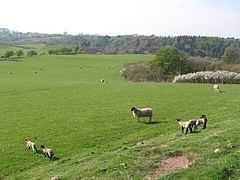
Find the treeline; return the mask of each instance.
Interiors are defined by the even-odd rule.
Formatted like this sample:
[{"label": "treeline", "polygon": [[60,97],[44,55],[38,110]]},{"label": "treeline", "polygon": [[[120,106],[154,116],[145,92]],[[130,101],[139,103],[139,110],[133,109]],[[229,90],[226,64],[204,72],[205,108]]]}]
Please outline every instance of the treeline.
[{"label": "treeline", "polygon": [[[7,59],[16,58],[16,57],[20,59],[20,58],[24,57],[24,51],[20,49],[19,49],[15,51],[13,50],[6,50],[4,54],[2,55],[0,55],[0,60],[3,59]],[[32,57],[32,56],[36,56],[38,55],[37,51],[33,50],[31,50],[26,53],[28,57],[29,56]]]},{"label": "treeline", "polygon": [[93,54],[97,53],[110,54],[141,54],[156,53],[160,49],[168,47],[174,47],[192,56],[219,58],[223,55],[225,48],[231,48],[240,49],[240,39],[229,38],[211,37],[189,36],[165,37],[161,37],[153,35],[152,36],[136,35],[111,36],[89,35],[80,34],[78,35],[68,35],[67,33],[61,34],[50,34],[28,33],[15,32],[9,30],[1,31],[0,27],[0,44],[15,45],[39,44],[52,45],[64,45],[74,47],[78,47],[81,49],[80,53],[89,53]]},{"label": "treeline", "polygon": [[[145,81],[166,82],[172,82],[175,76],[183,77],[181,80],[185,78],[185,76],[180,76],[182,75],[191,73],[186,77],[201,78],[198,73],[196,77],[194,73],[199,72],[204,72],[209,71],[213,72],[218,71],[223,71],[225,76],[221,77],[228,77],[227,71],[240,73],[240,54],[234,50],[236,49],[226,48],[222,57],[218,60],[209,58],[193,57],[175,48],[165,48],[158,51],[155,56],[153,60],[149,62],[141,62],[126,64],[121,71],[123,79],[130,81],[141,82]],[[215,76],[218,78],[212,78],[220,82],[224,82],[239,83],[240,78],[236,79],[231,79],[233,74],[230,73],[231,77],[226,81],[219,78],[221,76]],[[204,78],[210,74],[208,73],[200,73],[205,74]],[[209,81],[205,81],[201,80],[201,82],[211,82]],[[188,82],[191,80],[187,78]],[[194,74],[194,76],[191,75]]]}]

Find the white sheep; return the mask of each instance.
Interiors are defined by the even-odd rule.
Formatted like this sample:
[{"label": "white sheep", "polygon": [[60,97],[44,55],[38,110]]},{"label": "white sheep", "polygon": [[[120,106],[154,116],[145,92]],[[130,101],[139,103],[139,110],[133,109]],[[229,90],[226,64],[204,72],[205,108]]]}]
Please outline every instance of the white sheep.
[{"label": "white sheep", "polygon": [[133,114],[133,116],[138,118],[138,123],[140,121],[139,119],[142,117],[148,117],[149,121],[150,122],[151,122],[153,113],[152,108],[145,108],[139,109],[135,107],[132,107],[131,110]]},{"label": "white sheep", "polygon": [[207,119],[205,115],[202,115],[201,117],[196,120],[196,126],[201,125],[202,123],[203,127],[201,128],[205,129],[207,124]]},{"label": "white sheep", "polygon": [[45,157],[47,156],[47,157],[51,159],[49,160],[51,160],[54,154],[54,153],[51,149],[47,148],[43,145],[41,145],[42,150]]},{"label": "white sheep", "polygon": [[220,89],[219,85],[215,84],[216,85],[213,85],[214,92],[219,92],[217,93],[221,92],[218,90]]},{"label": "white sheep", "polygon": [[25,138],[26,144],[26,148],[29,149],[31,148],[34,154],[35,152],[36,154],[37,149],[36,148],[36,144],[30,140],[26,139]]},{"label": "white sheep", "polygon": [[184,128],[186,130],[185,133],[186,135],[188,132],[189,129],[191,134],[192,132],[192,127],[194,126],[195,120],[182,121],[181,119],[177,119],[177,121],[179,125],[182,129],[182,133],[184,133]]},{"label": "white sheep", "polygon": [[106,81],[103,79],[101,79],[101,82],[104,83]]}]

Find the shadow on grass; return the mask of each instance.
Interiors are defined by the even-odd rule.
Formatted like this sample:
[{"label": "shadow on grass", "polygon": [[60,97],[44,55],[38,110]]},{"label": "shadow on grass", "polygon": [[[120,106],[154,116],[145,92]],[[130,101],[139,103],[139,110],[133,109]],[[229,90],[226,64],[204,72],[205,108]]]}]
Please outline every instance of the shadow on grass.
[{"label": "shadow on grass", "polygon": [[141,123],[152,125],[162,123],[167,123],[167,121],[160,121],[162,122],[157,121],[154,121],[150,122],[143,122]]},{"label": "shadow on grass", "polygon": [[192,133],[200,133],[202,131],[198,130],[193,130]]},{"label": "shadow on grass", "polygon": [[55,157],[55,156],[51,158],[52,161],[56,161],[60,159],[59,157]]}]

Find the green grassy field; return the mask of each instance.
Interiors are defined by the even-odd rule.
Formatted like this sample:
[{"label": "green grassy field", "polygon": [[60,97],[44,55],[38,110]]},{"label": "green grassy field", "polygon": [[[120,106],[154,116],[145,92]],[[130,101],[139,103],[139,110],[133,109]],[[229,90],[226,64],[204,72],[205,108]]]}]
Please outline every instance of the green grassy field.
[{"label": "green grassy field", "polygon": [[[0,161],[0,179],[50,179],[54,176],[64,179],[148,179],[156,177],[159,162],[170,157],[186,156],[192,165],[187,168],[181,169],[161,177],[161,179],[230,179],[238,179],[240,175],[240,148],[239,136],[240,116],[239,85],[221,85],[221,94],[214,93],[210,84],[131,83],[122,81],[120,71],[125,63],[152,60],[153,56],[149,55],[80,55],[78,56],[45,56],[29,58],[25,58],[21,61],[0,61],[0,68]],[[195,133],[183,135],[177,123],[176,118],[192,119],[200,116],[205,113],[209,122],[206,130],[198,129]],[[25,149],[25,138],[31,138],[39,146],[44,144],[55,152],[54,159],[51,161],[39,153],[35,154]],[[148,125],[148,119],[142,119],[139,124],[133,117],[130,111],[131,106],[144,107],[152,107],[154,112],[153,123]],[[217,148],[221,149],[221,153],[212,153]],[[109,84],[101,83],[100,79],[105,79]]]}]

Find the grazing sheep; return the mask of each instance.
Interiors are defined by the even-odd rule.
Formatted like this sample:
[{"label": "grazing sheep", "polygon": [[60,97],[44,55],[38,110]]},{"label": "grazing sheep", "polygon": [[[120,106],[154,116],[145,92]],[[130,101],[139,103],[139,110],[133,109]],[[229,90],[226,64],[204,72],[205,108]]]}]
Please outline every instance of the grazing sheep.
[{"label": "grazing sheep", "polygon": [[133,114],[133,116],[138,118],[138,123],[140,121],[139,119],[142,117],[148,117],[150,123],[152,119],[153,112],[151,108],[145,108],[139,109],[135,107],[132,107],[131,110]]},{"label": "grazing sheep", "polygon": [[182,129],[182,133],[184,133],[184,129],[186,129],[185,134],[189,133],[188,132],[189,129],[191,134],[192,132],[192,128],[194,125],[194,120],[182,121],[181,119],[177,119],[178,124],[179,124]]},{"label": "grazing sheep", "polygon": [[30,140],[26,139],[25,138],[26,144],[26,148],[29,149],[31,148],[34,154],[35,152],[36,154],[37,149],[36,148],[36,144]]},{"label": "grazing sheep", "polygon": [[60,179],[56,176],[54,176],[50,179],[53,180],[57,180]]},{"label": "grazing sheep", "polygon": [[213,85],[214,92],[219,92],[217,93],[221,92],[218,90],[220,89],[219,85],[215,84],[216,85]]},{"label": "grazing sheep", "polygon": [[207,119],[205,115],[203,115],[198,119],[196,121],[196,126],[201,125],[201,123],[203,127],[201,128],[205,129],[207,124]]},{"label": "grazing sheep", "polygon": [[47,148],[43,145],[41,145],[42,150],[45,157],[47,156],[47,157],[51,159],[49,160],[51,160],[54,154],[52,150],[48,148]]}]

